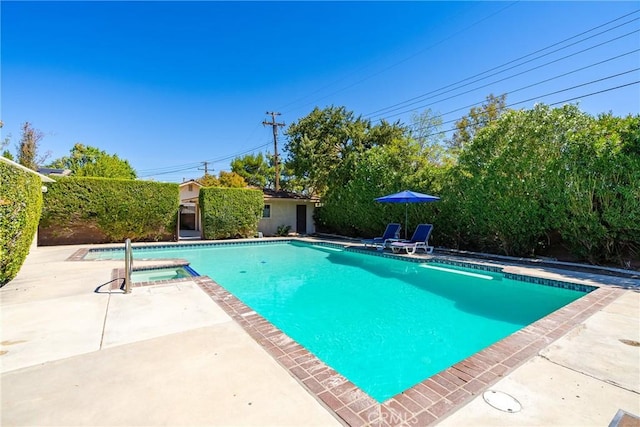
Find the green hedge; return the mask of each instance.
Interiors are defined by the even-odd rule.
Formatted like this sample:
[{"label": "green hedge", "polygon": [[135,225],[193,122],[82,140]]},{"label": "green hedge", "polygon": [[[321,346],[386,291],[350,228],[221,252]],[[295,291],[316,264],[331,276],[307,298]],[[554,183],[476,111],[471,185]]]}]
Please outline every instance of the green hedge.
[{"label": "green hedge", "polygon": [[640,255],[640,116],[621,118],[605,115],[593,117],[570,105],[558,108],[539,105],[530,110],[509,111],[493,124],[481,130],[464,150],[441,193],[442,201],[436,205],[440,211],[434,222],[439,237],[446,237],[445,245],[478,251],[516,256],[548,256],[589,262],[594,264],[639,265]]},{"label": "green hedge", "polygon": [[41,179],[37,175],[22,170],[0,161],[0,164],[0,218],[0,287],[14,278],[20,269],[28,253],[36,231],[41,214],[42,202]]},{"label": "green hedge", "polygon": [[441,196],[441,202],[409,205],[407,227],[409,236],[419,222],[434,223],[433,244],[451,248],[517,256],[545,256],[568,260],[640,268],[640,116],[615,117],[609,114],[593,117],[568,104],[560,108],[539,105],[529,110],[513,110],[505,112],[500,119],[480,130],[464,148],[454,164],[427,164],[416,170],[397,153],[386,147],[374,147],[359,157],[347,183],[331,187],[323,197],[323,207],[316,210],[317,228],[325,231],[352,236],[367,237],[380,235],[387,222],[404,222],[404,206],[373,202],[376,197],[407,189]]},{"label": "green hedge", "polygon": [[179,185],[172,184],[130,180],[86,177],[60,178],[49,186],[49,191],[45,194],[42,218],[40,224],[38,244],[43,245],[120,242],[128,238],[134,241],[157,241],[176,240],[177,215],[179,208]]},{"label": "green hedge", "polygon": [[218,239],[252,237],[257,233],[258,223],[262,215],[264,204],[262,191],[257,190],[230,188],[205,187],[200,189],[199,200],[202,216],[203,234],[205,239]]}]

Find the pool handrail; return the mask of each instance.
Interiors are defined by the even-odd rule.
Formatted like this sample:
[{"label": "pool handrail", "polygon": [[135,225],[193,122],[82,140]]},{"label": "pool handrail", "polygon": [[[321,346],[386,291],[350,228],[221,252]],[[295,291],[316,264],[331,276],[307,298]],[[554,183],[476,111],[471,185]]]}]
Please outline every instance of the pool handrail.
[{"label": "pool handrail", "polygon": [[124,290],[125,294],[131,293],[131,273],[133,265],[133,257],[132,252],[131,241],[128,237],[125,241],[125,267]]}]

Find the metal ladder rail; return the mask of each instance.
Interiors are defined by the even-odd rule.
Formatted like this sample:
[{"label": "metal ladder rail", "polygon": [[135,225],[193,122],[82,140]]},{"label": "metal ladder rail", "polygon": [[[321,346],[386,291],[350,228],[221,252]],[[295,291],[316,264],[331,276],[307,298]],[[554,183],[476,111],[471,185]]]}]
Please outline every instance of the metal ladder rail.
[{"label": "metal ladder rail", "polygon": [[125,274],[124,293],[126,294],[131,293],[131,275],[133,264],[133,257],[131,243],[131,241],[128,237],[125,241]]}]

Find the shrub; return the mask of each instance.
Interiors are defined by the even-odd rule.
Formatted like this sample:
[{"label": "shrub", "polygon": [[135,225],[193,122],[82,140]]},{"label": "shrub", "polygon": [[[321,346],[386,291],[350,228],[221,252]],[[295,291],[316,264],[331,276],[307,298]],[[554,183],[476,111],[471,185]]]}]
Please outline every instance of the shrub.
[{"label": "shrub", "polygon": [[384,229],[386,223],[400,221],[404,215],[404,206],[375,203],[373,198],[407,188],[440,196],[442,201],[436,203],[409,205],[408,230],[409,234],[418,222],[434,223],[433,244],[461,249],[518,256],[558,256],[567,259],[636,267],[640,261],[640,127],[640,116],[615,117],[610,114],[592,117],[571,104],[555,109],[542,104],[528,110],[505,111],[500,118],[479,130],[460,152],[455,165],[423,165],[408,155],[410,150],[393,151],[393,146],[371,148],[358,158],[348,181],[330,186],[323,198],[323,207],[316,210],[317,228],[325,231],[354,236],[372,236]]},{"label": "shrub", "polygon": [[5,163],[0,162],[0,207],[0,287],[14,278],[20,269],[28,253],[36,231],[41,214],[42,202],[41,180],[37,175],[27,172]]},{"label": "shrub", "polygon": [[401,222],[403,236],[405,226],[409,237],[418,223],[433,223],[433,204],[411,204],[408,208],[408,226],[405,222],[405,204],[399,204],[374,202],[376,198],[408,189],[429,194],[437,194],[438,189],[435,185],[436,169],[426,165],[420,168],[423,163],[415,151],[416,147],[398,144],[372,148],[362,154],[352,172],[352,178],[343,185],[331,187],[323,198],[323,208],[316,209],[314,218],[318,227],[323,230],[349,236],[378,237],[389,222]]},{"label": "shrub", "polygon": [[566,189],[562,205],[565,211],[558,222],[558,229],[565,245],[576,255],[593,263],[608,262],[624,266],[640,260],[640,179],[640,116],[619,118],[609,115],[599,116],[588,128],[576,133],[571,145],[565,150],[562,168],[565,173]]},{"label": "shrub", "polygon": [[218,239],[248,237],[253,236],[257,233],[258,223],[261,218],[264,204],[263,199],[263,193],[259,190],[205,187],[200,190],[199,201],[202,214],[203,235],[205,239]]},{"label": "shrub", "polygon": [[291,226],[289,225],[281,225],[277,227],[276,235],[281,237],[286,236],[288,236],[289,231],[291,230]]},{"label": "shrub", "polygon": [[128,237],[133,241],[150,241],[175,240],[176,234],[177,215],[179,207],[179,188],[177,184],[171,184],[141,181],[87,177],[76,177],[72,178],[61,178],[51,185],[44,198],[44,207],[40,227],[38,244],[44,245],[91,243],[121,242]]}]

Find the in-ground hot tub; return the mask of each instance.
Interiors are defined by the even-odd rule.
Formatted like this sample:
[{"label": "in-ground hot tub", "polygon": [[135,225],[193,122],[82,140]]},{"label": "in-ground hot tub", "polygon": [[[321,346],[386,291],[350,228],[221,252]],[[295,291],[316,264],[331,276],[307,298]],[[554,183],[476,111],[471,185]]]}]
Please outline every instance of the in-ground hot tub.
[{"label": "in-ground hot tub", "polygon": [[135,270],[131,272],[131,279],[133,283],[150,282],[172,280],[197,276],[200,276],[194,270],[187,266],[175,266],[173,267],[163,267],[140,270]]}]

